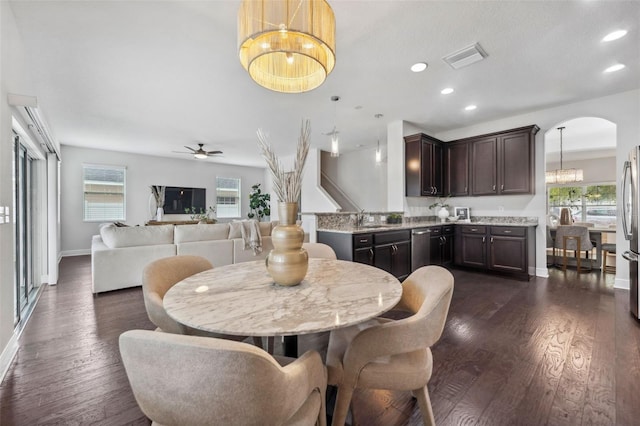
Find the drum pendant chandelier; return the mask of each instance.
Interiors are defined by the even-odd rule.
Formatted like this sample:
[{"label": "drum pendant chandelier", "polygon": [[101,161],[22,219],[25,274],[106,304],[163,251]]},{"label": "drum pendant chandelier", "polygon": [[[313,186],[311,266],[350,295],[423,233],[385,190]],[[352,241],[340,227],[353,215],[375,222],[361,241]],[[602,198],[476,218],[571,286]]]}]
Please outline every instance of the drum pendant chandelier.
[{"label": "drum pendant chandelier", "polygon": [[242,65],[259,85],[274,91],[288,93],[302,93],[316,88],[322,84],[335,65],[335,19],[333,11],[326,0],[243,0],[238,13],[238,38],[239,58]]}]

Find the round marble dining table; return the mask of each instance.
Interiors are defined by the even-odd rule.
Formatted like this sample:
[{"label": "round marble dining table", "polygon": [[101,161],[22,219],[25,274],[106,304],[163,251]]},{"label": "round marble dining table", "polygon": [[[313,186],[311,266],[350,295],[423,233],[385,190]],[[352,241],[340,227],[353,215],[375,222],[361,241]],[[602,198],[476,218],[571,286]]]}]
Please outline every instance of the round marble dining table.
[{"label": "round marble dining table", "polygon": [[387,311],[397,304],[402,294],[402,286],[394,276],[380,269],[367,265],[339,260],[309,259],[309,268],[305,278],[298,286],[276,286],[267,272],[264,260],[239,263],[216,268],[196,274],[176,284],[166,293],[163,301],[166,312],[177,321],[190,327],[206,331],[233,335],[254,336],[289,336],[326,331],[360,323]]}]

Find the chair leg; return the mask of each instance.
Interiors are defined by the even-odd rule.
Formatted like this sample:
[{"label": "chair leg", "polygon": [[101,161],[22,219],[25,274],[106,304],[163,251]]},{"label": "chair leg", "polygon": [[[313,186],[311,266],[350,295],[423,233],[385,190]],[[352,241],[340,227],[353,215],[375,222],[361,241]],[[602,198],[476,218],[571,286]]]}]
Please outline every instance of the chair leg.
[{"label": "chair leg", "polygon": [[602,272],[603,274],[606,272],[607,266],[606,264],[607,262],[608,251],[604,250],[602,250],[603,263],[602,266]]},{"label": "chair leg", "polygon": [[332,426],[343,426],[345,423],[353,393],[353,389],[346,386],[339,386],[334,409],[332,420]]},{"label": "chair leg", "polygon": [[412,391],[413,396],[417,399],[423,418],[424,426],[435,426],[435,421],[432,408],[429,397],[427,388],[425,385],[423,388],[417,389]]}]

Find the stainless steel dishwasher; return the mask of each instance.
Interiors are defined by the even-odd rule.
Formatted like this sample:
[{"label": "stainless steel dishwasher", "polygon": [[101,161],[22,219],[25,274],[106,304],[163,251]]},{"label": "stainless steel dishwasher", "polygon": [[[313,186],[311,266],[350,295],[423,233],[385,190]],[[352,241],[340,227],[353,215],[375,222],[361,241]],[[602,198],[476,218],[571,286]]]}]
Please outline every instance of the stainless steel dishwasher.
[{"label": "stainless steel dishwasher", "polygon": [[432,233],[430,228],[417,228],[412,230],[411,239],[411,270],[412,272],[423,266],[428,265],[429,261],[429,253],[431,233]]}]

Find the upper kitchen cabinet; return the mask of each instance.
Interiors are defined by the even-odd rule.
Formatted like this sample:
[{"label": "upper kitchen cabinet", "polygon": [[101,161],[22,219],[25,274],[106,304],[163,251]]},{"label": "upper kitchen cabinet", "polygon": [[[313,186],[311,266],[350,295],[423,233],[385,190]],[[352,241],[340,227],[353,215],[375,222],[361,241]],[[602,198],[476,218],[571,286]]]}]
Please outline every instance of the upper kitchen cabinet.
[{"label": "upper kitchen cabinet", "polygon": [[528,194],[534,193],[535,177],[535,135],[540,128],[535,125],[464,139],[456,143],[468,143],[471,149],[470,155],[471,171],[471,195],[495,195]]},{"label": "upper kitchen cabinet", "polygon": [[442,142],[425,134],[418,134],[405,137],[405,170],[406,196],[438,196],[443,195],[444,191],[443,180],[443,153]]},{"label": "upper kitchen cabinet", "polygon": [[469,196],[469,171],[470,143],[462,143],[449,143],[445,144],[445,194],[453,196]]}]

